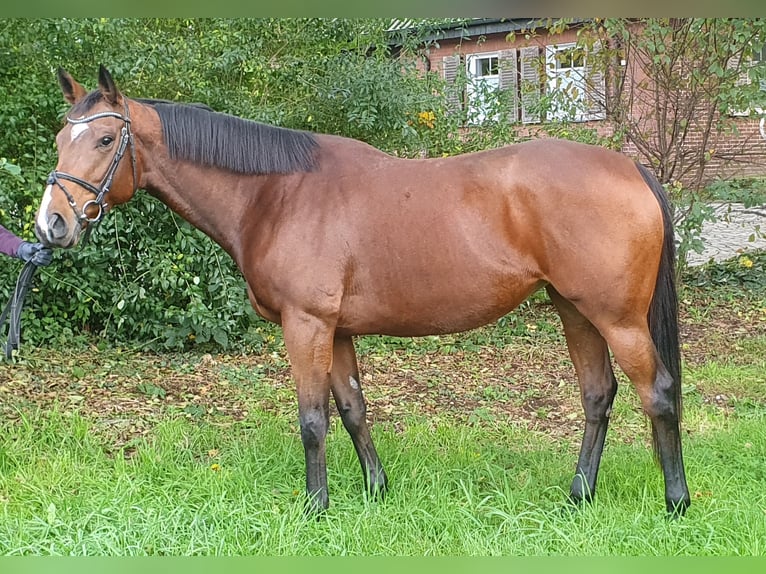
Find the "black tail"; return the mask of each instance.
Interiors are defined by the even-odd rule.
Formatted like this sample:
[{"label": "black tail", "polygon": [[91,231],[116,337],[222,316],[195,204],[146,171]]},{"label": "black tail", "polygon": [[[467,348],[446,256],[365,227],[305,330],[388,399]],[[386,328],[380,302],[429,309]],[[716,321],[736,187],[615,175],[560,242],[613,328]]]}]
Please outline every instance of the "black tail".
[{"label": "black tail", "polygon": [[[673,392],[680,424],[682,408],[682,400],[681,379],[682,375],[678,319],[678,299],[676,285],[676,253],[672,213],[669,199],[664,189],[652,172],[645,167],[637,163],[637,167],[644,180],[652,191],[661,207],[664,226],[664,239],[659,270],[648,316],[648,320],[652,338],[662,361],[673,381]],[[657,454],[657,443],[655,435],[654,446]]]}]

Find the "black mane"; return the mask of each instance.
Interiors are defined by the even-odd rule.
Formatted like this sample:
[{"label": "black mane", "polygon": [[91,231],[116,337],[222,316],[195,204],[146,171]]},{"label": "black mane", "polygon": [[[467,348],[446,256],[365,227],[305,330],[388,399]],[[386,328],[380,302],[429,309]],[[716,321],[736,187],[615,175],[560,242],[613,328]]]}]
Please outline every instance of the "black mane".
[{"label": "black mane", "polygon": [[[316,165],[315,151],[318,145],[312,133],[273,126],[214,111],[204,104],[188,104],[152,99],[139,99],[135,101],[150,105],[158,112],[165,141],[172,159],[183,160],[221,168],[243,174],[283,174],[312,171]],[[71,109],[70,115],[83,114],[102,98],[98,90],[90,93]]]},{"label": "black mane", "polygon": [[171,158],[189,161],[222,168],[244,174],[281,174],[310,171],[315,167],[316,161],[314,153],[317,143],[313,135],[306,132],[272,126],[213,111],[205,106],[164,102],[150,102],[159,115],[166,144]]}]

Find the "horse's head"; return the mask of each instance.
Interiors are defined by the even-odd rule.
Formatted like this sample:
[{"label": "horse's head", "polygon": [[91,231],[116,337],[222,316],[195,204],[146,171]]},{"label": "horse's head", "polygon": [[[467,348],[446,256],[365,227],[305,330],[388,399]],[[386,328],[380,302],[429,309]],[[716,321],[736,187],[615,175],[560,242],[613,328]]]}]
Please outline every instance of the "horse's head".
[{"label": "horse's head", "polygon": [[129,201],[138,186],[136,160],[128,101],[116,87],[109,72],[101,65],[99,72],[99,88],[89,93],[64,70],[59,68],[58,78],[65,99],[72,105],[66,117],[66,123],[57,135],[58,162],[55,170],[49,175],[45,192],[36,217],[35,234],[44,245],[55,247],[71,247],[76,245],[82,233],[90,224],[98,222],[112,206]]}]

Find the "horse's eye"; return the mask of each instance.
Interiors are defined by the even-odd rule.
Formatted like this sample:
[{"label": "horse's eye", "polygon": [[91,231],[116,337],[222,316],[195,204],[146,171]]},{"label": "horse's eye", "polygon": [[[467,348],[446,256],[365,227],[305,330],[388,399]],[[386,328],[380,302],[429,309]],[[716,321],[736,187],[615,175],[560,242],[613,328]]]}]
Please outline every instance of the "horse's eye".
[{"label": "horse's eye", "polygon": [[103,136],[99,142],[99,146],[105,147],[109,146],[114,140],[114,138],[110,136]]}]

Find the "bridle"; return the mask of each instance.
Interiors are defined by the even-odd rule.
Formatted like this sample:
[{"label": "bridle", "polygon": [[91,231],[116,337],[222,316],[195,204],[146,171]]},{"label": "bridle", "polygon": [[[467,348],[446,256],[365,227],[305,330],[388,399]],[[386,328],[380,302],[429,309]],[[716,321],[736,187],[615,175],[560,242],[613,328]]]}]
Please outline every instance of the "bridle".
[{"label": "bridle", "polygon": [[[50,173],[47,179],[47,185],[57,185],[63,192],[78,221],[84,222],[88,225],[98,223],[103,217],[108,206],[105,198],[111,187],[113,179],[128,146],[130,146],[134,189],[137,183],[135,149],[132,134],[130,128],[131,123],[127,99],[124,104],[125,110],[124,114],[112,111],[106,111],[75,119],[67,116],[67,122],[74,125],[88,123],[95,120],[107,117],[115,117],[123,121],[120,142],[111,163],[101,181],[98,187],[82,179],[68,173],[55,170]],[[61,180],[65,180],[76,184],[93,193],[96,197],[85,202],[80,210],[73,197]],[[85,213],[92,204],[99,208],[96,216],[90,217]]]}]

